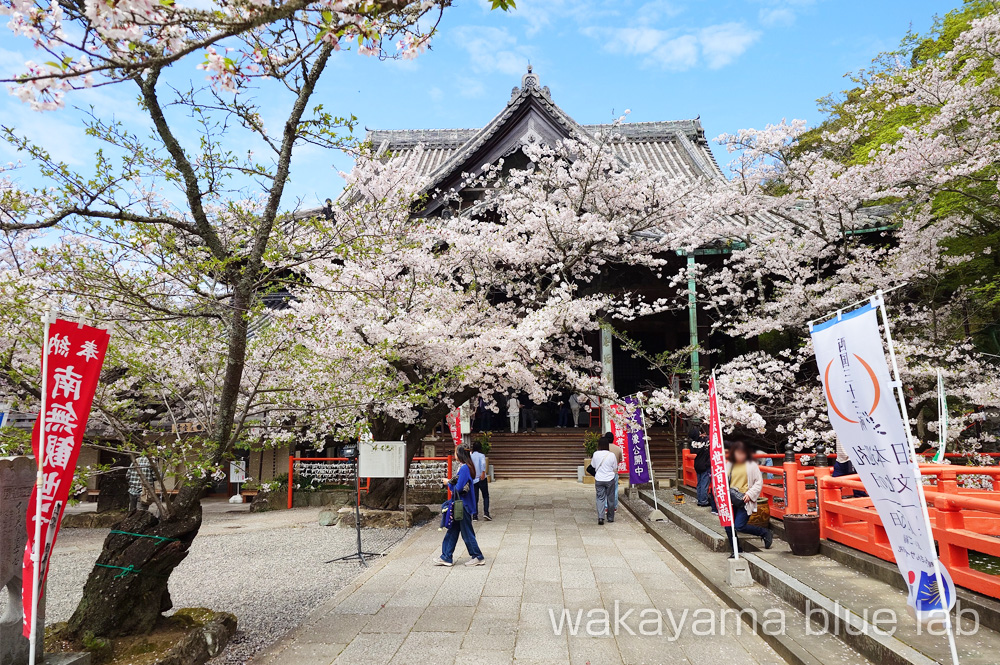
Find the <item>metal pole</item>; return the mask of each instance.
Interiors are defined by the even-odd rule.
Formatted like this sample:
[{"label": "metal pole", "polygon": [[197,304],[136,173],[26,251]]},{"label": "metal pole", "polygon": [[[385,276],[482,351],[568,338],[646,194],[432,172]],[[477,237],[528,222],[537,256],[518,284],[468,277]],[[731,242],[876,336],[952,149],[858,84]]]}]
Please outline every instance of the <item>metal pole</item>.
[{"label": "metal pole", "polygon": [[656,485],[649,445],[649,434],[644,415],[643,403],[641,393],[638,393],[637,398],[639,412],[644,434],[645,453],[650,472],[650,477],[654,498],[654,506],[655,510],[659,510]]},{"label": "metal pole", "polygon": [[948,424],[948,408],[943,376],[939,368],[937,371],[938,395],[938,411],[939,433],[939,448],[933,460],[936,463],[941,463],[944,459],[946,452]]},{"label": "metal pole", "polygon": [[[613,345],[613,337],[612,332],[608,324],[603,324],[600,329],[601,356],[602,370],[602,381],[607,389],[613,392],[614,388]],[[601,413],[601,422],[602,432],[610,431],[611,425],[611,419],[609,407],[609,403],[602,397],[599,402]]]},{"label": "metal pole", "polygon": [[700,391],[700,369],[698,323],[697,314],[697,302],[695,272],[696,267],[695,256],[693,252],[687,252],[688,289],[689,343],[691,350],[690,354],[691,374],[691,389],[695,392]]},{"label": "metal pole", "polygon": [[357,538],[358,556],[363,566],[367,566],[362,548],[361,530],[360,521],[361,516],[360,509],[360,491],[359,462],[359,458],[355,458],[354,462],[354,466],[356,490],[356,532]]},{"label": "metal pole", "polygon": [[53,317],[51,304],[43,317],[41,396],[39,416],[39,429],[37,458],[35,523],[32,554],[33,568],[31,614],[31,623],[29,629],[29,664],[34,665],[37,657],[37,639],[38,611],[41,569],[42,512],[44,485],[45,434],[46,427],[45,422],[48,397],[48,366],[50,325]]},{"label": "metal pole", "polygon": [[904,392],[896,357],[882,290],[877,290],[876,296],[883,323],[892,371],[892,384],[894,388],[910,447],[910,452],[917,490],[921,502],[923,518],[931,553],[933,553],[933,564],[935,576],[941,592],[941,600],[953,664],[958,665],[959,661],[953,628],[942,576],[940,562],[938,557],[924,491],[922,478],[917,460],[916,447],[909,421]]}]

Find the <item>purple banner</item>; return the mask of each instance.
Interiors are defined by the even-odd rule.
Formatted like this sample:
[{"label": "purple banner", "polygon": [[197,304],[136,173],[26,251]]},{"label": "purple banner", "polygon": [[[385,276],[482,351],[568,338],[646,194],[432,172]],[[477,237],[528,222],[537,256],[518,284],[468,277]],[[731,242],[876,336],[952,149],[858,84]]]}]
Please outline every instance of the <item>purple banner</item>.
[{"label": "purple banner", "polygon": [[625,397],[624,402],[629,410],[631,410],[630,421],[627,433],[628,444],[625,453],[628,457],[629,479],[631,484],[649,483],[651,479],[650,465],[647,455],[646,435],[641,407],[637,399],[630,397]]}]

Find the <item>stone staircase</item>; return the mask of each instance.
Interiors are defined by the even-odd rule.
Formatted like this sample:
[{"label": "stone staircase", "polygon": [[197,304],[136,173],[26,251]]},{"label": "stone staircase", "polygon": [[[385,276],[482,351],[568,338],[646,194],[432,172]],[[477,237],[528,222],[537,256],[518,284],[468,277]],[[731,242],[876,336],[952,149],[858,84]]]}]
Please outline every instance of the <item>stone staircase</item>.
[{"label": "stone staircase", "polygon": [[[540,429],[537,434],[527,433],[514,434],[494,432],[491,439],[492,448],[489,457],[496,479],[577,479],[577,466],[582,465],[586,456],[583,441],[587,429],[582,428]],[[651,453],[653,460],[653,468],[659,479],[665,480],[673,477],[675,465],[671,431],[654,427],[651,432]]]}]

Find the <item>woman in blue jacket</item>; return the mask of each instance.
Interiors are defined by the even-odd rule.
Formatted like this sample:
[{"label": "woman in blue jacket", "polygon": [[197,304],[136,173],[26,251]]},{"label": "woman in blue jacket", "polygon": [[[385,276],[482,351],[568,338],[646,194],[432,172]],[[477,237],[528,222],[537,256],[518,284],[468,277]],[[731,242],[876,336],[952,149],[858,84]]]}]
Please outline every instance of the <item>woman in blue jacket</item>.
[{"label": "woman in blue jacket", "polygon": [[461,500],[464,510],[463,520],[454,520],[444,536],[441,557],[434,561],[435,565],[450,567],[453,565],[453,555],[460,534],[472,559],[464,565],[471,566],[484,565],[485,559],[478,545],[472,523],[472,517],[476,510],[476,498],[473,483],[475,475],[475,467],[470,454],[465,448],[460,446],[455,450],[461,465],[454,483],[449,479],[443,479],[443,483],[448,486],[454,499]]}]

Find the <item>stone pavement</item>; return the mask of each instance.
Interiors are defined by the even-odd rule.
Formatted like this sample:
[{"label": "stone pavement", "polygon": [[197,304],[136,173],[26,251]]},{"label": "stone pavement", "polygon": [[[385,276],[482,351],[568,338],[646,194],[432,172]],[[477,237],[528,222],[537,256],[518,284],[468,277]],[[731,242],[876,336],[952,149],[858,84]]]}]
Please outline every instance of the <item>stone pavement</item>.
[{"label": "stone pavement", "polygon": [[[564,663],[598,665],[605,663],[774,664],[785,662],[758,636],[752,633],[718,598],[648,534],[624,509],[614,524],[596,525],[593,486],[567,481],[500,481],[491,486],[493,522],[477,522],[477,537],[488,561],[486,567],[463,567],[467,555],[460,540],[454,568],[434,567],[431,559],[439,554],[442,534],[434,525],[420,529],[333,600],[313,613],[305,623],[256,659],[257,665],[376,665],[477,663]],[[584,610],[576,636],[554,631],[550,609],[558,620],[565,607],[576,622],[577,610]],[[641,618],[663,617],[661,635],[640,635],[641,610],[648,610]],[[612,625],[607,633],[596,609],[606,609]],[[615,603],[620,618],[633,609],[614,634]],[[643,625],[647,633],[656,631],[655,621]]]}]

